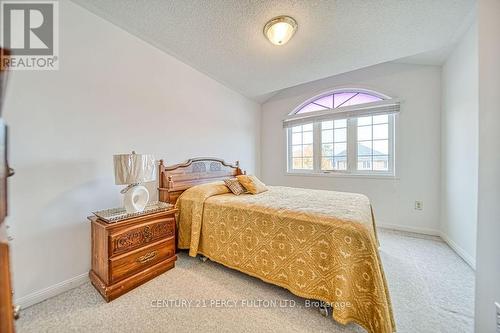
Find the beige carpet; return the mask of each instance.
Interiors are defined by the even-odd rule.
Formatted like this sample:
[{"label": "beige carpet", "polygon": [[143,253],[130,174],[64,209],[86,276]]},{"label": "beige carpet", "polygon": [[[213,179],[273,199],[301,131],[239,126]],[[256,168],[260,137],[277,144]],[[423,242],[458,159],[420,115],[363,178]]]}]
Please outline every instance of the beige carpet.
[{"label": "beige carpet", "polygon": [[[355,325],[344,326],[337,324],[330,318],[323,318],[315,307],[304,307],[304,300],[294,296],[287,291],[212,262],[205,263],[181,253],[175,268],[110,303],[105,303],[89,283],[24,310],[17,324],[18,332],[235,332],[364,332],[361,328]],[[473,332],[473,301],[474,279],[473,271],[443,242],[435,238],[382,230],[379,234],[381,242],[381,254],[388,282],[399,332]],[[226,300],[236,301],[236,305],[232,302],[226,307],[221,303]],[[294,301],[295,307],[288,305]]]}]

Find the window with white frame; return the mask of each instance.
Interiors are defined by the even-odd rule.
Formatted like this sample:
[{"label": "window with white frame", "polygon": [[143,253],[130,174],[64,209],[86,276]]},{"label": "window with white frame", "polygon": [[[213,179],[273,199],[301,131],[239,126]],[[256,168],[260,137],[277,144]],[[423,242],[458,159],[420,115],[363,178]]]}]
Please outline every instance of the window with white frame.
[{"label": "window with white frame", "polygon": [[370,91],[352,89],[332,92],[318,97],[303,104],[293,112],[284,120],[287,136],[287,171],[293,173],[325,173],[394,175],[394,131],[396,115],[399,111],[399,101],[391,99],[386,96]]},{"label": "window with white frame", "polygon": [[294,170],[313,170],[313,141],[313,124],[305,124],[303,125],[294,126],[291,130],[291,148],[292,156],[291,165]]}]

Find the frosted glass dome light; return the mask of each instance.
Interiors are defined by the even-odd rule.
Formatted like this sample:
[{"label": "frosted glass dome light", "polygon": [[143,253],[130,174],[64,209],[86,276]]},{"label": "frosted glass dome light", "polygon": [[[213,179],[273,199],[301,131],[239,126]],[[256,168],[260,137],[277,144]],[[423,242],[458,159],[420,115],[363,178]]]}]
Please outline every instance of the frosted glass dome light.
[{"label": "frosted glass dome light", "polygon": [[298,26],[296,21],[292,17],[288,16],[279,16],[274,18],[267,22],[264,28],[264,34],[271,43],[275,45],[284,45],[292,38],[296,31]]}]

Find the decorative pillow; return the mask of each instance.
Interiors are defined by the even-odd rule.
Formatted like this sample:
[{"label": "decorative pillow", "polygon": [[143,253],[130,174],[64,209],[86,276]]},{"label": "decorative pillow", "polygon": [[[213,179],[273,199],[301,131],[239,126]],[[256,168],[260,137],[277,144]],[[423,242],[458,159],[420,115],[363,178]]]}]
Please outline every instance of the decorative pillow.
[{"label": "decorative pillow", "polygon": [[241,184],[246,190],[252,194],[256,194],[267,191],[268,189],[265,184],[260,181],[256,176],[252,175],[238,175],[237,178]]},{"label": "decorative pillow", "polygon": [[225,179],[224,182],[225,184],[231,191],[233,193],[236,195],[239,195],[246,192],[246,190],[241,184],[238,180],[237,178],[231,178],[229,179]]}]

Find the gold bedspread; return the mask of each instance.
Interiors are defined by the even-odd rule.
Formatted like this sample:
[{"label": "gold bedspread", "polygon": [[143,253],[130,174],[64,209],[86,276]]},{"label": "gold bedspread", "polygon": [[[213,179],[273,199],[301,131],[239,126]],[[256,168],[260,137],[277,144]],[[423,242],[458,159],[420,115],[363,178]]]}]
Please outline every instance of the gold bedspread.
[{"label": "gold bedspread", "polygon": [[269,186],[269,190],[257,195],[243,194],[239,196],[233,195],[221,181],[193,187],[185,191],[178,199],[177,206],[180,210],[178,221],[178,246],[182,249],[188,249],[191,256],[202,254],[214,261],[282,287],[301,297],[325,301],[332,305],[334,319],[343,324],[354,321],[362,326],[370,333],[395,332],[395,325],[387,286],[378,251],[378,245],[370,202],[366,196],[360,194]]}]

